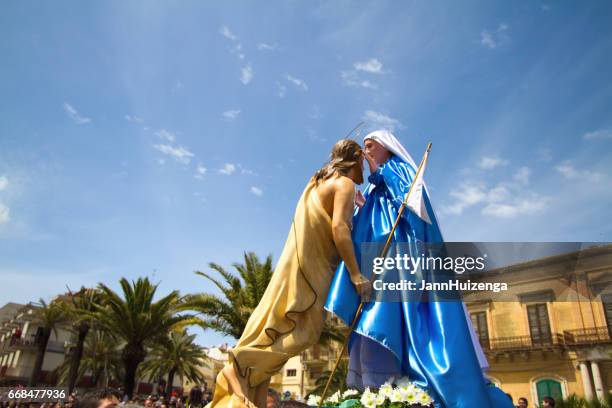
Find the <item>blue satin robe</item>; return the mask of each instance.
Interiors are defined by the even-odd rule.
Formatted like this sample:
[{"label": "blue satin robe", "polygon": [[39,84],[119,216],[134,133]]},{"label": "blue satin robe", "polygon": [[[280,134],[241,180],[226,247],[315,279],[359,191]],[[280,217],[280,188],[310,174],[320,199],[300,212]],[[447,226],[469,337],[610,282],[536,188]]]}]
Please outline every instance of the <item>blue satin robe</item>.
[{"label": "blue satin robe", "polygon": [[[486,380],[477,356],[466,318],[463,301],[427,302],[412,302],[369,302],[363,306],[362,313],[349,342],[349,374],[347,380],[349,386],[360,388],[379,386],[391,377],[407,376],[414,382],[426,390],[434,399],[436,407],[455,408],[479,407],[512,408],[512,401],[504,393]],[[358,262],[361,262],[361,244],[368,242],[384,242],[389,234],[403,200],[415,175],[415,169],[396,156],[392,157],[368,178],[373,187],[367,191],[365,205],[354,214],[352,235]],[[334,313],[349,326],[352,321],[360,300],[350,280],[347,268],[341,262],[331,284],[325,308]],[[442,236],[428,197],[425,191],[423,195],[432,224],[427,224],[407,208],[394,234],[394,241],[412,243],[418,240],[425,242],[442,242]]]}]

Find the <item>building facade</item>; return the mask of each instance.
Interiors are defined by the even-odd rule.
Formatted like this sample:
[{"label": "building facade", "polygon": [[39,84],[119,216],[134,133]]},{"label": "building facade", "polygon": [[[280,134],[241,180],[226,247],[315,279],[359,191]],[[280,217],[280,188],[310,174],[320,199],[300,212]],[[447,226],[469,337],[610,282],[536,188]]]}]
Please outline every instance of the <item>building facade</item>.
[{"label": "building facade", "polygon": [[606,245],[518,264],[477,275],[468,276],[471,281],[484,282],[504,282],[508,284],[508,293],[498,297],[482,292],[467,293],[464,297],[475,330],[490,365],[488,375],[497,385],[513,396],[515,403],[519,397],[526,397],[529,401],[541,403],[543,397],[548,395],[558,399],[574,394],[588,399],[597,398],[603,399],[612,389],[612,246]]},{"label": "building facade", "polygon": [[[25,384],[31,375],[37,353],[36,337],[39,332],[39,326],[36,322],[35,313],[36,306],[31,304],[25,305],[9,303],[0,309],[0,369],[0,382],[10,384],[20,383]],[[65,349],[72,336],[68,326],[62,326],[52,333],[47,346],[42,368],[41,383],[52,383],[51,372],[64,361]]]}]

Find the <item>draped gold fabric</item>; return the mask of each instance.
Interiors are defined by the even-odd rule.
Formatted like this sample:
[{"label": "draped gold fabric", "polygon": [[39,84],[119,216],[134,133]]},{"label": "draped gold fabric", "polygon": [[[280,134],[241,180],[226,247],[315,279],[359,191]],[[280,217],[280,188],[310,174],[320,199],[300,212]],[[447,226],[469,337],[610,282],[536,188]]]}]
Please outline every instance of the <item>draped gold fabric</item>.
[{"label": "draped gold fabric", "polygon": [[[331,219],[323,207],[315,190],[315,180],[311,179],[305,189],[297,205],[288,237],[269,284],[260,302],[249,319],[244,331],[236,346],[230,353],[230,360],[248,380],[250,386],[254,387],[266,380],[282,368],[289,358],[298,354],[318,341],[323,327],[323,308],[334,272],[339,262],[339,256],[332,238]],[[225,380],[220,373],[211,407],[232,407],[232,400]]]}]

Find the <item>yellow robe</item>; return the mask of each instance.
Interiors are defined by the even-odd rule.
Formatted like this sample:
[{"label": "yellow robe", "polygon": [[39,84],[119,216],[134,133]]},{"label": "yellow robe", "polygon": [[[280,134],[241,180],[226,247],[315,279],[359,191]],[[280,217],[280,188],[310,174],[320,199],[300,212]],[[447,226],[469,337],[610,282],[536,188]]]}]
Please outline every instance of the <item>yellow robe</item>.
[{"label": "yellow robe", "polygon": [[[254,387],[268,379],[282,368],[289,358],[298,354],[317,342],[320,336],[324,321],[324,305],[332,277],[340,259],[332,237],[331,219],[323,207],[315,190],[314,179],[310,179],[297,205],[292,225],[286,242],[271,279],[258,305],[249,319],[242,335],[236,346],[230,353],[230,360],[248,380],[250,386]],[[211,407],[231,407],[231,397],[224,377],[221,372],[217,379],[217,383]]]}]

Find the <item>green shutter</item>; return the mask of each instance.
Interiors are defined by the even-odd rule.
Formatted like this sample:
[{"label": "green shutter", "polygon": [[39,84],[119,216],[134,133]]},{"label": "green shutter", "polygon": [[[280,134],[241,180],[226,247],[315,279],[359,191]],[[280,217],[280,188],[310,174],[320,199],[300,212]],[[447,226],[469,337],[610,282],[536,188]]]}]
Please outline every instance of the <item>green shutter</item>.
[{"label": "green shutter", "polygon": [[558,381],[550,379],[541,380],[536,383],[538,402],[541,405],[543,398],[547,396],[552,397],[555,401],[559,401],[563,398],[562,394],[561,385]]}]

